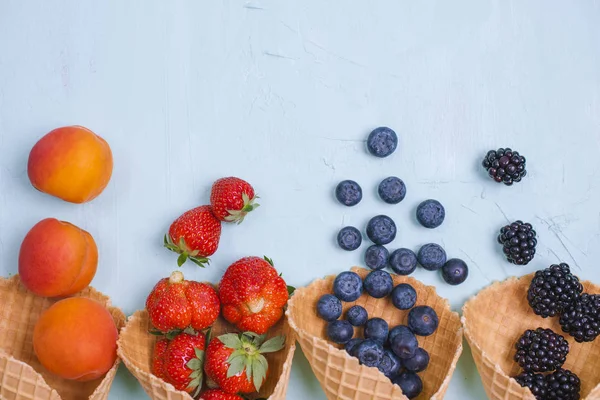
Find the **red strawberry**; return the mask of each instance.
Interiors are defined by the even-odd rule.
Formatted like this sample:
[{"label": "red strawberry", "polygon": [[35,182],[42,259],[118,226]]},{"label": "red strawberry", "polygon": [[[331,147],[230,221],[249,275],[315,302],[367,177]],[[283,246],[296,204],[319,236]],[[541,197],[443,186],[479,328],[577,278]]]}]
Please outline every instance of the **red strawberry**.
[{"label": "red strawberry", "polygon": [[256,257],[246,257],[232,264],[227,270],[221,280],[219,287],[219,295],[221,300],[223,317],[243,331],[249,331],[264,334],[283,316],[283,309],[289,297],[286,283],[280,276],[267,258],[263,259]]},{"label": "red strawberry", "polygon": [[171,224],[168,235],[165,235],[164,242],[164,246],[168,249],[177,253],[180,255],[177,261],[179,266],[183,265],[188,258],[199,266],[203,267],[210,261],[207,257],[215,253],[218,247],[221,233],[221,222],[213,214],[211,206],[206,205],[195,208],[184,213]]},{"label": "red strawberry", "polygon": [[260,205],[254,203],[256,198],[253,187],[247,182],[239,178],[232,177],[218,179],[212,186],[210,201],[213,208],[213,212],[217,218],[223,221],[241,223],[247,214],[257,208]]},{"label": "red strawberry", "polygon": [[258,392],[267,377],[268,371],[268,363],[263,354],[281,350],[285,342],[285,336],[278,336],[265,341],[266,335],[260,335],[250,332],[239,334],[231,333],[222,335],[210,342],[207,348],[204,367],[207,378],[211,380],[227,393],[247,393]]},{"label": "red strawberry", "polygon": [[203,375],[204,353],[206,338],[204,334],[200,332],[193,335],[185,333],[178,334],[173,340],[161,339],[156,342],[152,363],[153,373],[158,377],[171,384],[178,390],[183,390],[193,394],[194,397],[198,394],[202,386]]},{"label": "red strawberry", "polygon": [[146,300],[146,308],[153,326],[161,332],[166,333],[176,330],[184,330],[189,327],[199,331],[211,326],[218,317],[220,309],[220,301],[214,288],[208,284],[185,280],[183,274],[179,271],[174,271],[169,278],[160,279]]},{"label": "red strawberry", "polygon": [[223,391],[219,389],[211,389],[201,394],[198,400],[244,400],[244,398],[235,394],[230,394]]}]

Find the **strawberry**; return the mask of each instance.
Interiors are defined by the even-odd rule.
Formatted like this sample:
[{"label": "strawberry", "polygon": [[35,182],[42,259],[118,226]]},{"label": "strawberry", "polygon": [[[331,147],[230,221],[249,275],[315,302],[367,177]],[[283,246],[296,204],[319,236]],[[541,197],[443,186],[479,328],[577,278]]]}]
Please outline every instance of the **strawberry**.
[{"label": "strawberry", "polygon": [[233,177],[222,178],[214,182],[211,192],[210,200],[215,216],[222,221],[241,223],[247,214],[257,208],[260,205],[254,203],[256,198],[253,187],[247,182],[239,178]]},{"label": "strawberry", "polygon": [[219,389],[211,389],[201,394],[198,400],[244,400],[244,398],[238,395],[234,394],[230,394]]},{"label": "strawberry", "polygon": [[190,328],[199,331],[211,326],[218,317],[220,309],[220,301],[214,288],[208,284],[185,280],[183,274],[179,271],[174,271],[169,278],[161,279],[155,286],[146,300],[146,308],[153,326],[161,332],[166,333],[173,331],[180,331]]},{"label": "strawberry", "polygon": [[195,208],[184,213],[172,223],[167,234],[164,239],[164,246],[168,249],[179,254],[177,262],[180,267],[189,259],[198,265],[203,267],[210,262],[207,257],[215,253],[218,247],[221,233],[221,222],[213,214],[211,206],[206,205]]},{"label": "strawberry", "polygon": [[286,283],[279,275],[268,258],[262,259],[258,257],[247,257],[237,261],[230,266],[222,277],[219,287],[219,294],[222,305],[222,314],[225,319],[243,331],[251,331],[260,334],[266,333],[283,315],[283,309],[289,297]]},{"label": "strawberry", "polygon": [[173,340],[161,339],[156,342],[152,363],[152,372],[158,377],[171,384],[178,390],[183,390],[191,394],[195,397],[199,392],[202,386],[204,357],[206,337],[202,332],[192,334],[182,333],[176,336]]},{"label": "strawberry", "polygon": [[206,356],[204,367],[207,378],[217,384],[223,391],[233,394],[258,392],[267,377],[268,371],[268,363],[263,354],[281,350],[285,342],[285,336],[277,336],[265,341],[267,335],[260,335],[250,332],[239,334],[231,333],[222,335],[212,340],[207,347]]}]

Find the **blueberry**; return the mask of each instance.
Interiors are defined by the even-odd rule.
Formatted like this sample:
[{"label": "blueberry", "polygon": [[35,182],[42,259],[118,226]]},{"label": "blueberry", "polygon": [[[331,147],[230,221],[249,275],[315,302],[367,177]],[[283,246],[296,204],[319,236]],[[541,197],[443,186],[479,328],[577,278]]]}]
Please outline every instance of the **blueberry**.
[{"label": "blueberry", "polygon": [[360,231],[356,228],[351,226],[347,226],[340,230],[337,236],[337,241],[340,247],[345,250],[351,251],[355,250],[361,246],[362,240],[362,236]]},{"label": "blueberry", "polygon": [[403,360],[403,367],[409,371],[416,372],[420,372],[425,370],[428,366],[430,359],[429,353],[422,348],[418,348],[415,354],[412,358]]},{"label": "blueberry", "polygon": [[413,358],[418,348],[418,341],[414,333],[409,330],[403,329],[398,331],[390,342],[390,346],[392,350],[399,358],[404,359]]},{"label": "blueberry", "polygon": [[390,330],[388,336],[388,343],[390,346],[396,336],[402,333],[403,334],[410,334],[414,335],[408,326],[404,325],[398,325]]},{"label": "blueberry", "polygon": [[445,264],[442,269],[442,277],[448,284],[453,285],[458,285],[464,282],[467,278],[469,273],[467,264],[463,261],[459,259],[449,259]]},{"label": "blueberry", "polygon": [[416,334],[422,336],[428,336],[434,333],[438,326],[439,320],[436,311],[428,306],[416,306],[409,312],[408,321],[408,327]]},{"label": "blueberry", "polygon": [[417,266],[417,257],[413,251],[405,248],[401,248],[394,251],[391,255],[389,259],[389,263],[392,270],[396,273],[400,275],[409,275],[414,272]]},{"label": "blueberry", "polygon": [[381,270],[376,270],[369,273],[366,277],[364,281],[364,285],[365,289],[369,295],[375,298],[381,298],[385,297],[389,295],[393,289],[393,281],[389,273],[385,271]]},{"label": "blueberry", "polygon": [[396,226],[393,220],[387,216],[383,215],[379,215],[374,217],[368,222],[367,229],[367,235],[371,241],[372,241],[376,244],[383,245],[387,244],[394,240],[397,231]]},{"label": "blueberry", "polygon": [[353,206],[357,204],[361,201],[362,197],[362,190],[360,186],[357,182],[350,180],[344,180],[337,185],[335,193],[337,200],[342,204],[348,206]]},{"label": "blueberry", "polygon": [[416,213],[417,218],[421,225],[427,228],[435,228],[439,226],[443,223],[445,216],[445,210],[441,203],[436,200],[429,199],[424,201],[418,205]]},{"label": "blueberry", "polygon": [[389,329],[388,324],[386,321],[380,318],[371,318],[366,322],[364,330],[364,335],[365,339],[370,339],[375,340],[383,344],[387,341]]},{"label": "blueberry", "polygon": [[352,356],[356,356],[356,351],[359,344],[363,342],[363,339],[358,338],[354,338],[347,342],[345,346],[345,349],[348,354]]},{"label": "blueberry", "polygon": [[375,367],[379,365],[382,359],[384,351],[382,344],[376,341],[369,339],[365,339],[362,343],[358,344],[356,348],[355,355],[359,360],[360,363],[369,367]]},{"label": "blueberry", "polygon": [[330,340],[336,343],[341,344],[345,344],[351,340],[354,334],[354,329],[351,324],[347,321],[343,320],[334,320],[336,321],[329,322],[327,326],[327,334]]},{"label": "blueberry", "polygon": [[381,182],[378,187],[378,192],[381,199],[385,202],[389,204],[396,204],[400,202],[405,198],[406,192],[406,187],[403,181],[396,177],[388,177]]},{"label": "blueberry", "polygon": [[408,371],[400,373],[397,377],[393,379],[393,383],[397,385],[401,388],[404,395],[410,399],[416,398],[423,390],[423,384],[421,379],[416,373]]},{"label": "blueberry", "polygon": [[387,265],[388,261],[389,253],[387,249],[383,246],[377,245],[371,245],[367,250],[365,254],[365,262],[368,267],[374,270],[382,269]]},{"label": "blueberry", "polygon": [[365,308],[356,304],[346,311],[346,320],[354,326],[362,326],[367,322],[368,318],[368,314]]},{"label": "blueberry", "polygon": [[326,295],[321,296],[317,304],[317,311],[320,317],[326,321],[330,322],[336,320],[341,316],[342,312],[342,305],[339,299],[333,295],[329,294],[324,294]]},{"label": "blueberry", "polygon": [[382,359],[379,365],[378,364],[378,368],[387,378],[392,379],[398,375],[402,367],[402,361],[389,349],[385,349],[383,355]]},{"label": "blueberry", "polygon": [[401,310],[408,310],[414,307],[417,299],[417,295],[416,290],[409,284],[403,283],[396,286],[393,290],[391,294],[392,303],[393,303],[395,307]]},{"label": "blueberry", "polygon": [[439,245],[434,243],[430,243],[422,246],[419,251],[417,256],[419,264],[424,268],[430,271],[435,271],[441,268],[446,262],[447,257],[444,249]]},{"label": "blueberry", "polygon": [[367,141],[367,147],[369,152],[374,156],[382,158],[389,156],[396,150],[398,143],[398,139],[396,133],[392,129],[385,127],[380,127],[373,130],[369,135]]},{"label": "blueberry", "polygon": [[333,285],[333,290],[336,297],[345,302],[352,302],[358,299],[363,292],[363,282],[359,275],[351,271],[346,271],[339,274],[335,279]]}]

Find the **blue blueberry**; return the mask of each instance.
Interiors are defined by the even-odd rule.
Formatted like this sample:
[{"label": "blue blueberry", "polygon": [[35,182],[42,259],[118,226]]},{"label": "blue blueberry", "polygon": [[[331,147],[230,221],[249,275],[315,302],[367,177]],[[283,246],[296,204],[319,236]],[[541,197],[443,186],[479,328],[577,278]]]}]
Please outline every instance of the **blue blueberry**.
[{"label": "blue blueberry", "polygon": [[395,337],[400,334],[410,334],[414,335],[408,326],[404,325],[398,325],[390,330],[388,336],[388,343],[390,346],[392,342]]},{"label": "blue blueberry", "polygon": [[390,347],[397,356],[402,359],[413,358],[418,348],[418,341],[414,333],[409,330],[403,329],[397,332],[393,337],[390,343]]},{"label": "blue blueberry", "polygon": [[365,289],[369,295],[375,298],[381,298],[385,297],[389,295],[393,289],[393,281],[389,273],[385,271],[381,270],[376,270],[369,273],[366,277],[364,281],[364,285]]},{"label": "blue blueberry", "polygon": [[436,228],[442,224],[444,220],[445,216],[445,210],[441,203],[436,200],[429,199],[424,201],[418,205],[416,214],[417,218],[421,225],[427,228]]},{"label": "blue blueberry", "polygon": [[448,284],[453,285],[458,285],[462,283],[467,279],[469,271],[466,263],[462,260],[454,258],[447,261],[442,268],[442,277]]},{"label": "blue blueberry", "polygon": [[363,339],[358,338],[354,338],[352,339],[346,343],[345,348],[346,352],[350,355],[352,356],[356,356],[356,351],[359,344],[363,342]]},{"label": "blue blueberry", "polygon": [[422,336],[428,336],[434,333],[437,329],[439,322],[438,316],[434,309],[428,306],[416,306],[409,312],[408,321],[408,327],[416,334]]},{"label": "blue blueberry", "polygon": [[386,343],[388,337],[389,329],[388,323],[384,320],[380,318],[370,318],[366,323],[364,329],[364,335],[365,339],[370,339],[375,340],[383,344]]},{"label": "blue blueberry", "polygon": [[391,294],[392,303],[393,303],[395,307],[401,310],[408,310],[414,307],[417,299],[417,291],[409,284],[403,283],[396,286],[393,290]]},{"label": "blue blueberry", "polygon": [[384,351],[382,344],[376,341],[369,339],[365,339],[362,343],[358,344],[356,348],[355,355],[359,360],[360,363],[369,367],[375,367],[379,365],[382,359]]},{"label": "blue blueberry", "polygon": [[387,265],[388,261],[389,253],[387,249],[383,246],[377,245],[371,245],[367,250],[365,254],[365,262],[368,267],[374,270],[383,269]]},{"label": "blue blueberry", "polygon": [[447,257],[444,249],[439,245],[434,243],[430,243],[422,246],[419,251],[417,257],[419,264],[424,268],[430,271],[435,271],[440,269],[446,262]]},{"label": "blue blueberry", "polygon": [[394,251],[390,256],[389,260],[389,264],[392,270],[396,273],[400,275],[409,275],[414,272],[417,266],[417,257],[413,251],[405,248],[401,248]]},{"label": "blue blueberry", "polygon": [[335,279],[333,285],[333,290],[336,297],[345,302],[352,302],[358,299],[363,292],[363,282],[360,276],[354,272],[350,271],[346,271],[339,274]]},{"label": "blue blueberry", "polygon": [[358,183],[354,181],[350,180],[344,180],[337,185],[335,193],[337,200],[342,204],[348,206],[353,206],[357,204],[361,201],[362,197],[362,189]]},{"label": "blue blueberry", "polygon": [[362,235],[360,231],[356,228],[351,226],[347,226],[340,230],[337,236],[337,241],[340,247],[345,250],[350,251],[355,250],[359,248],[362,242]]},{"label": "blue blueberry", "polygon": [[378,368],[384,375],[390,379],[392,379],[397,376],[400,371],[402,367],[402,361],[389,349],[385,349],[383,356]]},{"label": "blue blueberry", "polygon": [[354,326],[363,326],[367,322],[368,318],[368,314],[365,308],[359,305],[355,305],[348,309],[345,316],[347,321]]},{"label": "blue blueberry", "polygon": [[409,371],[416,372],[420,372],[425,370],[428,366],[430,359],[429,353],[423,348],[418,348],[415,354],[412,358],[403,360],[403,366]]},{"label": "blue blueberry", "polygon": [[382,158],[389,156],[396,150],[398,143],[398,139],[396,133],[392,129],[385,127],[380,127],[373,130],[369,135],[367,141],[367,147],[369,152],[374,156]]},{"label": "blue blueberry", "polygon": [[367,235],[371,241],[379,245],[384,245],[389,243],[393,241],[396,236],[397,230],[396,226],[394,222],[390,217],[383,215],[379,215],[374,217],[368,222],[367,229]]},{"label": "blue blueberry", "polygon": [[317,312],[320,317],[326,321],[330,322],[336,320],[341,316],[342,312],[342,306],[341,302],[338,298],[330,294],[326,294],[321,296],[317,304]]},{"label": "blue blueberry", "polygon": [[351,340],[354,335],[354,329],[351,324],[347,321],[343,320],[334,320],[336,321],[329,322],[327,328],[327,334],[330,340],[336,343],[341,344],[346,344]]},{"label": "blue blueberry", "polygon": [[385,202],[389,204],[396,204],[400,202],[405,198],[406,192],[406,187],[403,181],[396,177],[388,177],[381,182],[378,187],[378,192],[381,199]]},{"label": "blue blueberry", "polygon": [[421,379],[416,373],[408,371],[400,373],[397,377],[393,379],[393,383],[397,385],[401,388],[404,395],[410,399],[414,399],[422,392],[423,388],[423,384]]}]

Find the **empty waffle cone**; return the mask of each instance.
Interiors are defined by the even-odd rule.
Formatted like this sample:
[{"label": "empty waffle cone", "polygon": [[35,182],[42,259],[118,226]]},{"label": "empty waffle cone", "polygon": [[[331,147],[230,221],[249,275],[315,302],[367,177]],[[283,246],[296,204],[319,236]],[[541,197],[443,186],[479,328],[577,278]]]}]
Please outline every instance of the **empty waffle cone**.
[{"label": "empty waffle cone", "polygon": [[[569,335],[562,332],[558,317],[550,318],[543,318],[535,314],[527,302],[527,292],[534,273],[520,278],[511,278],[503,282],[497,282],[486,288],[465,304],[462,319],[467,340],[471,348],[476,365],[481,376],[486,393],[490,399],[514,400],[521,399],[536,400],[529,389],[521,387],[512,377],[521,373],[520,367],[513,360],[516,342],[527,329],[548,328],[564,336],[569,341],[570,351],[563,367],[576,373],[581,378],[581,399],[590,400],[600,400],[600,339],[590,343],[578,343]],[[600,287],[589,282],[582,282],[586,293],[600,293]]]},{"label": "empty waffle cone", "polygon": [[[63,379],[47,371],[39,362],[34,353],[32,341],[34,327],[41,313],[58,300],[39,297],[26,289],[17,275],[9,279],[0,278],[0,400],[78,400],[85,399],[98,400],[107,399],[109,390],[117,370],[119,359],[103,378],[87,382],[80,382]],[[90,287],[74,295],[78,297],[85,297],[98,301],[110,311],[118,330],[125,324],[125,315],[117,308],[110,306],[110,298]]]},{"label": "empty waffle cone", "polygon": [[[151,369],[153,350],[157,337],[148,332],[152,327],[146,310],[139,310],[129,318],[125,327],[122,331],[119,339],[118,354],[123,360],[126,366],[138,380],[150,398],[157,400],[189,400],[193,398],[186,392],[177,390],[171,385],[153,375]],[[268,333],[269,337],[280,335],[286,335],[285,348],[278,352],[265,354],[269,364],[269,374],[258,395],[245,397],[249,398],[267,398],[271,400],[285,400],[291,369],[293,355],[295,351],[295,334],[290,328],[286,318],[282,318]],[[214,338],[223,333],[240,331],[220,317],[219,317],[213,326],[211,336]]]},{"label": "empty waffle cone", "polygon": [[[332,293],[334,276],[329,276],[324,279],[316,280],[308,286],[296,290],[290,301],[287,313],[292,327],[296,331],[301,348],[309,361],[312,369],[329,399],[358,400],[368,400],[406,399],[399,386],[395,385],[376,368],[360,365],[357,359],[348,355],[343,347],[327,340],[325,331],[327,323],[318,316],[316,310],[317,302],[323,294]],[[440,320],[438,330],[430,337],[418,337],[419,345],[427,350],[431,357],[429,367],[419,374],[424,384],[424,390],[416,399],[443,399],[462,349],[462,330],[459,315],[451,311],[448,301],[438,296],[434,288],[409,277],[393,275],[394,285],[405,283],[412,285],[417,292],[417,305],[428,305],[436,311]],[[406,324],[408,312],[399,310],[392,304],[390,298],[376,299],[365,293],[355,302],[343,304],[344,312],[352,306],[357,304],[366,308],[369,318],[378,317],[385,319],[391,327],[401,324]],[[352,269],[363,278],[371,271],[356,267]]]}]

